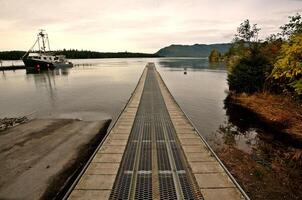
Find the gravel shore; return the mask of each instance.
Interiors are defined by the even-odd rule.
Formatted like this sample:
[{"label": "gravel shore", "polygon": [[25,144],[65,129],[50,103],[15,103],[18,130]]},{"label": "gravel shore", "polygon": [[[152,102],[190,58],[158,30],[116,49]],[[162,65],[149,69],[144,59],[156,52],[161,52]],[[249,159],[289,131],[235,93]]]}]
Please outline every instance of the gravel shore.
[{"label": "gravel shore", "polygon": [[1,119],[0,117],[0,131],[3,131],[11,127],[13,127],[26,122],[29,120],[28,118],[24,116],[25,117],[11,118],[3,118]]}]

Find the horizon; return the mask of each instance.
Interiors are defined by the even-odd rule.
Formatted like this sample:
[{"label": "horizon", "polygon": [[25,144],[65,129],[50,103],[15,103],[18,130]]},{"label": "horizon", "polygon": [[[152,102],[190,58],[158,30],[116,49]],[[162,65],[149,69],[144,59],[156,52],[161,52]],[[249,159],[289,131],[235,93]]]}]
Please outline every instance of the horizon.
[{"label": "horizon", "polygon": [[[301,12],[302,0],[268,0],[264,1],[256,0],[245,0],[239,3],[229,0],[222,2],[205,0],[201,1],[193,0],[189,1],[181,0],[171,2],[165,1],[130,0],[126,2],[102,0],[103,1],[89,0],[84,2],[68,0],[62,2],[58,0],[36,4],[34,0],[25,0],[21,2],[16,0],[8,1],[0,0],[0,4],[2,8],[0,24],[1,43],[0,51],[9,51],[16,50],[27,51],[32,45],[39,29],[44,28],[49,35],[51,49],[80,49],[101,52],[132,52],[155,53],[160,49],[172,45],[217,44],[230,43],[234,36],[237,28],[243,20],[249,19],[252,24],[256,23],[261,30],[259,39],[263,39],[272,34],[280,31],[279,27],[288,22],[288,16]],[[47,9],[47,12],[38,13]]]},{"label": "horizon", "polygon": [[[159,49],[152,53],[151,51],[151,53],[130,51],[96,51],[88,49],[73,49],[69,48],[57,49],[53,49],[50,51],[64,51],[64,50],[68,51],[72,50],[79,51],[88,51],[102,53],[133,53],[150,54],[155,54],[161,49],[172,46],[186,46],[203,45],[218,45],[231,44],[231,42],[227,43],[216,43],[206,44],[202,43],[190,44],[171,44],[167,46],[159,48]],[[13,50],[0,50],[0,52],[20,51],[24,51],[26,52],[28,50],[11,49]]]}]

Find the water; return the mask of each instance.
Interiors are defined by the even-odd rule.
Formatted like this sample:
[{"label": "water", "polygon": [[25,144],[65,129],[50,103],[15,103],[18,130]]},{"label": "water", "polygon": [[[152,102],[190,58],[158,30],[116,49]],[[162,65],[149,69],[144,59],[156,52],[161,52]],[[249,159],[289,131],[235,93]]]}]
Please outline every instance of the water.
[{"label": "water", "polygon": [[33,113],[35,117],[44,118],[79,118],[85,120],[98,120],[114,118],[128,100],[129,96],[133,90],[143,69],[143,65],[142,61],[130,62],[127,60],[109,60],[73,60],[78,65],[71,69],[52,71],[48,73],[34,74],[26,74],[25,70],[9,71],[3,72],[0,76],[0,92],[1,90],[0,107],[1,110],[0,117],[9,117],[27,115]]},{"label": "water", "polygon": [[191,58],[135,58],[131,59],[101,59],[71,60],[77,65],[71,69],[53,71],[39,74],[26,74],[24,70],[0,72],[0,118],[28,115],[40,118],[77,118],[85,120],[99,120],[111,118],[115,119],[129,98],[147,62],[155,62],[157,68],[174,97],[193,122],[199,131],[207,140],[239,181],[254,199],[260,199],[264,196],[268,199],[282,199],[287,193],[292,193],[291,199],[298,199],[302,196],[301,192],[293,194],[293,191],[300,191],[302,176],[300,161],[291,158],[302,149],[268,130],[263,129],[255,118],[251,117],[247,112],[225,101],[228,89],[226,80],[227,74],[223,64],[209,64],[206,58],[201,59]]}]

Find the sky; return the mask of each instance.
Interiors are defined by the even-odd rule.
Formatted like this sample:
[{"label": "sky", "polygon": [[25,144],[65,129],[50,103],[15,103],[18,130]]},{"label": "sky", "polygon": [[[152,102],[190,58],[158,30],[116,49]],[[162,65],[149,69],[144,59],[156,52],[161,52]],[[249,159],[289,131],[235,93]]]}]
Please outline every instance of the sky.
[{"label": "sky", "polygon": [[247,19],[261,27],[260,38],[266,38],[269,34],[279,32],[279,27],[289,21],[287,16],[302,12],[302,0],[51,0],[47,1],[39,0],[0,0],[0,51],[7,50],[28,50],[34,42],[39,29],[45,29],[49,36],[51,49],[55,50],[66,48],[111,52],[124,51],[153,53],[166,46],[173,44],[205,44],[230,42],[234,36],[237,28],[241,22]]}]

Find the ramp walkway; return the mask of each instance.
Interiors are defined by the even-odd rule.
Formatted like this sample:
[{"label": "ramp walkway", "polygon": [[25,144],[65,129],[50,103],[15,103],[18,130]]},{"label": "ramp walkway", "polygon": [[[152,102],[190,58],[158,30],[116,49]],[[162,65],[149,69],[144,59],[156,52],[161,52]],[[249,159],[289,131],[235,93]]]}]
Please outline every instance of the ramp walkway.
[{"label": "ramp walkway", "polygon": [[184,199],[235,199],[248,199],[248,197],[198,132],[176,102],[162,80],[153,63],[149,63],[146,67],[132,96],[121,115],[101,146],[98,150],[85,171],[73,189],[68,199]]}]

